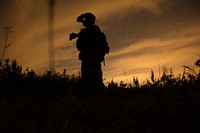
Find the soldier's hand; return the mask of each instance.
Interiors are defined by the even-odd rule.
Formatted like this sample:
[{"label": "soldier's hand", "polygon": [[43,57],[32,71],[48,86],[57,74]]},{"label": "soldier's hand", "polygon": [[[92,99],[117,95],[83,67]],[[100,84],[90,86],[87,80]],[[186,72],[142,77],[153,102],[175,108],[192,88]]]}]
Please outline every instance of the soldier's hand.
[{"label": "soldier's hand", "polygon": [[72,33],[69,35],[69,39],[70,41],[76,38],[77,36],[78,38],[78,34],[74,33]]}]

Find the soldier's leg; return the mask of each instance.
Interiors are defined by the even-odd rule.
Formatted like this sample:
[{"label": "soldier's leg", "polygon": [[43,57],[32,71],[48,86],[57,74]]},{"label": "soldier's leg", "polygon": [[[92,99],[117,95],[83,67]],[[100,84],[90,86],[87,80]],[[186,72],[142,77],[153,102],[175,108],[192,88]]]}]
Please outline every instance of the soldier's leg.
[{"label": "soldier's leg", "polygon": [[88,91],[88,93],[92,93],[93,94],[100,91],[104,86],[102,79],[102,76],[101,63],[96,61],[91,61],[91,60],[89,61],[82,61],[81,73],[82,85],[85,89],[85,91]]}]

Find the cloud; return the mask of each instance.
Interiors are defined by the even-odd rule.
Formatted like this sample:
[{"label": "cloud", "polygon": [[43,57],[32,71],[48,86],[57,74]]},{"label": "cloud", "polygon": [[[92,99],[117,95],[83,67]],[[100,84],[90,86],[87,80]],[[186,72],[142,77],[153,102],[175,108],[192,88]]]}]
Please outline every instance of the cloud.
[{"label": "cloud", "polygon": [[[145,78],[149,78],[150,71],[151,69],[155,71],[158,77],[158,68],[161,63],[163,67],[164,66],[169,68],[171,67],[175,70],[175,74],[178,74],[182,72],[182,70],[181,66],[186,65],[192,65],[197,58],[193,53],[198,53],[200,50],[199,43],[200,45],[200,30],[193,26],[184,29],[179,33],[171,33],[171,37],[167,38],[154,38],[143,40],[143,41],[131,44],[127,47],[122,48],[122,49],[111,52],[109,56],[107,56],[108,59],[107,64],[110,70],[113,70],[108,73],[106,73],[106,77],[109,77],[109,79],[116,78],[123,80],[117,72],[122,72],[126,70],[128,74],[127,75],[131,76],[135,75],[139,77],[140,81],[145,80]],[[144,74],[146,74],[146,77],[144,77]]]},{"label": "cloud", "polygon": [[[152,38],[144,40],[142,40],[139,42],[128,45],[128,46],[121,49],[119,49],[115,51],[113,51],[111,57],[114,56],[121,56],[135,52],[140,52],[138,53],[144,54],[150,52],[155,52],[167,50],[169,51],[174,50],[174,51],[188,47],[197,46],[198,46],[200,34],[200,30],[195,27],[197,26],[184,29],[178,33],[174,34],[175,33],[171,33],[165,38],[159,38],[159,36],[156,38]],[[140,54],[139,55],[140,57]]]},{"label": "cloud", "polygon": [[194,10],[191,10],[191,8],[195,4],[190,4],[193,3],[186,0],[183,1],[185,2],[175,1],[161,1],[151,2],[156,5],[150,10],[146,10],[149,8],[125,8],[122,13],[119,9],[120,14],[113,14],[107,18],[106,19],[104,23],[107,27],[104,31],[106,32],[111,45],[114,49],[120,49],[127,46],[127,45],[133,43],[131,42],[136,42],[149,38],[161,37],[165,38],[172,32],[179,32],[179,29],[180,31],[182,27],[187,27],[190,25],[197,25],[200,21],[199,17],[199,13]]}]

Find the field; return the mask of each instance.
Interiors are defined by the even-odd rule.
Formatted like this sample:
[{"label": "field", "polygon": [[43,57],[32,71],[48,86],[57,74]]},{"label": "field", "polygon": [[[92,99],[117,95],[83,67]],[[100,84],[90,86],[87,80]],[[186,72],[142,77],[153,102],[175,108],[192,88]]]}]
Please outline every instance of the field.
[{"label": "field", "polygon": [[[172,69],[169,74],[164,73],[160,79],[155,79],[153,71],[151,73],[151,78],[145,85],[140,85],[135,78],[133,84],[127,84],[122,82],[118,83],[111,81],[105,88],[101,88],[105,92],[101,95],[90,94],[92,95],[84,95],[78,94],[77,88],[87,90],[87,88],[79,88],[80,77],[70,76],[64,69],[63,73],[58,73],[54,71],[47,71],[42,74],[37,74],[32,70],[27,69],[23,72],[22,68],[15,60],[11,61],[8,59],[0,62],[0,132],[3,133],[124,133],[188,133],[199,132],[200,110],[200,73],[189,67],[185,66],[181,77],[174,77]],[[88,85],[88,88],[93,88],[93,86]]]}]

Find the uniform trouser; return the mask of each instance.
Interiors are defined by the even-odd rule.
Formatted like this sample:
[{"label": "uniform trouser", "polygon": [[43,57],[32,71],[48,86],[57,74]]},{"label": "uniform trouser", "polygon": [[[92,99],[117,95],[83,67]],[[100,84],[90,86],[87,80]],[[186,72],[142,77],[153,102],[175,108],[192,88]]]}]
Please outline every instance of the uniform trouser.
[{"label": "uniform trouser", "polygon": [[83,82],[93,84],[97,84],[95,85],[101,84],[103,83],[102,78],[101,62],[88,60],[85,61],[85,60],[82,61],[81,72],[81,78]]},{"label": "uniform trouser", "polygon": [[89,97],[94,96],[102,96],[104,93],[105,86],[104,86],[102,78],[101,62],[99,62],[92,60],[82,60],[81,71],[81,81],[79,85],[80,85],[75,92],[77,95]]}]

